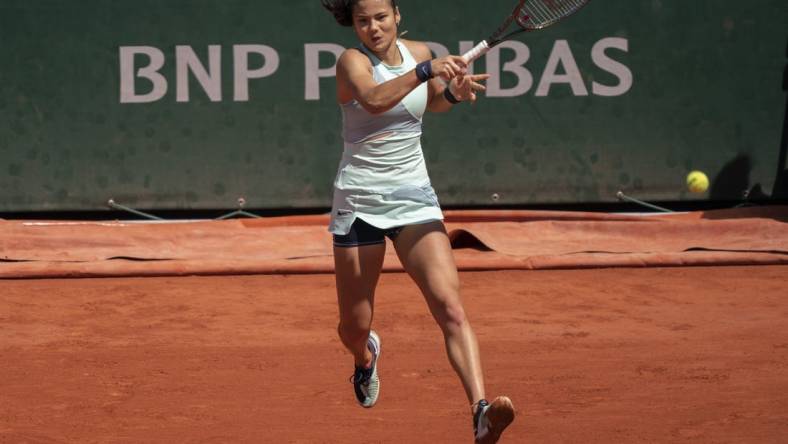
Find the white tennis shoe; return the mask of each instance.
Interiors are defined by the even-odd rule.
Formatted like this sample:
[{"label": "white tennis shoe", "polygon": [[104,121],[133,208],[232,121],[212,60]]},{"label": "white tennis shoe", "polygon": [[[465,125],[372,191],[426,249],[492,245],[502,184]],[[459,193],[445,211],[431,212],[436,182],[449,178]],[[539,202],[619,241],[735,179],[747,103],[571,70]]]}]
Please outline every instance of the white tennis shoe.
[{"label": "white tennis shoe", "polygon": [[505,428],[509,426],[512,422],[515,414],[512,402],[508,397],[503,396],[499,396],[490,403],[483,399],[478,402],[476,411],[473,418],[475,444],[493,444],[498,441]]},{"label": "white tennis shoe", "polygon": [[367,346],[372,354],[372,365],[368,368],[356,366],[352,380],[357,400],[362,407],[371,408],[377,401],[379,393],[380,383],[377,371],[377,364],[381,351],[380,340],[376,332],[371,330],[367,341]]}]

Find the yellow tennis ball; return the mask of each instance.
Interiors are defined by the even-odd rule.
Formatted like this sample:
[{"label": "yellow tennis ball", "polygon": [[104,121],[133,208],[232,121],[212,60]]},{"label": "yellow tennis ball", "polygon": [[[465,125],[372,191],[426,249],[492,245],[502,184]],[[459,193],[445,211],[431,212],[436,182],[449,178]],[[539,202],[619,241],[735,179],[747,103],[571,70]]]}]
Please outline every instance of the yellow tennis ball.
[{"label": "yellow tennis ball", "polygon": [[686,179],[688,190],[694,193],[704,193],[708,188],[709,184],[709,180],[705,173],[696,170],[689,173]]}]

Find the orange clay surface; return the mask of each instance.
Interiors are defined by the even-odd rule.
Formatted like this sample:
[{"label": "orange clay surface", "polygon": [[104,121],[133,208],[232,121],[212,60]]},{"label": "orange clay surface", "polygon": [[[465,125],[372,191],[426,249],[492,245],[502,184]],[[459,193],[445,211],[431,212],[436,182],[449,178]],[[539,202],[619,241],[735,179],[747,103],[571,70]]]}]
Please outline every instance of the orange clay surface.
[{"label": "orange clay surface", "polygon": [[[373,410],[356,407],[349,381],[353,364],[335,336],[336,310],[332,275],[281,275],[0,281],[0,443],[112,442],[265,443],[471,443],[471,425],[464,393],[445,356],[441,336],[416,288],[404,273],[383,274],[377,296],[375,327],[382,337],[381,400]],[[548,443],[687,442],[698,443],[785,442],[788,431],[788,266],[463,272],[460,276],[466,309],[479,338],[489,395],[509,394],[518,409],[518,416],[501,443]]]}]

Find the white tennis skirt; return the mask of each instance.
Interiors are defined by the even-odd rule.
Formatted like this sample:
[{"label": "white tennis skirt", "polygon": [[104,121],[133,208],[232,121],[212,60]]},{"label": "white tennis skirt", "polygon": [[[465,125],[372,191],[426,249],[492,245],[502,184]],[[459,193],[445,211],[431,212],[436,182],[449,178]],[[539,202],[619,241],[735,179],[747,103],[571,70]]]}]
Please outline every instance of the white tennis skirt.
[{"label": "white tennis skirt", "polygon": [[424,159],[419,134],[415,137],[411,135],[398,135],[357,144],[345,143],[343,154],[334,183],[334,192],[329,230],[332,234],[346,235],[357,217],[380,229],[417,224],[444,219],[435,190],[431,186]]}]

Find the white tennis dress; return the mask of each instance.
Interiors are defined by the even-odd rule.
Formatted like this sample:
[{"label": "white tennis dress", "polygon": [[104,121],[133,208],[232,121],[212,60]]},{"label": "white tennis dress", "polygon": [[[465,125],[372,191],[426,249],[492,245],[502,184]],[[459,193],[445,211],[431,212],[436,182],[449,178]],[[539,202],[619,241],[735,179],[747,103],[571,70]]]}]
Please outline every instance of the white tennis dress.
[{"label": "white tennis dress", "polygon": [[[378,228],[384,229],[444,219],[437,198],[430,183],[421,146],[422,120],[428,102],[428,86],[425,82],[416,88],[394,107],[385,113],[374,115],[368,112],[355,100],[342,105],[344,149],[334,184],[334,193],[329,231],[334,234],[346,235],[357,217]],[[398,66],[390,66],[385,64],[362,45],[358,47],[372,60],[374,80],[379,84],[402,75],[415,68],[417,63],[403,43],[396,41],[404,62]]]}]

